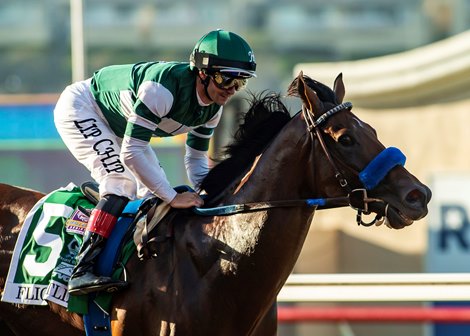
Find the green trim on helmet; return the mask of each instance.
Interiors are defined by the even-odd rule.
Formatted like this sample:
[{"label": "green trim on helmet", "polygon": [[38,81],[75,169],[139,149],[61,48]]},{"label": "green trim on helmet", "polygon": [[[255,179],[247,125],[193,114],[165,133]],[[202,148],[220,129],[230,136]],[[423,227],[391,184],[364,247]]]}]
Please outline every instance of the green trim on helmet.
[{"label": "green trim on helmet", "polygon": [[238,72],[243,76],[250,77],[255,76],[256,64],[253,51],[246,41],[237,34],[223,30],[216,30],[208,33],[201,38],[196,44],[190,56],[190,61],[191,69],[196,68],[200,70],[217,71],[222,71],[225,69],[229,69],[234,72]]}]

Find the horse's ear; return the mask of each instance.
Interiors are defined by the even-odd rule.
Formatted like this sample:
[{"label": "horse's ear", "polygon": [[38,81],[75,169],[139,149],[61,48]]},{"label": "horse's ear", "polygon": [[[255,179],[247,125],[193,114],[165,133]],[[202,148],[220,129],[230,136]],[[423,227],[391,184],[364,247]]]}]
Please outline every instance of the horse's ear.
[{"label": "horse's ear", "polygon": [[334,91],[337,99],[337,103],[341,104],[345,95],[345,89],[344,84],[342,78],[342,73],[340,73],[336,78],[334,82]]},{"label": "horse's ear", "polygon": [[302,70],[298,76],[298,92],[305,106],[311,111],[318,116],[322,111],[322,104],[315,91],[306,84],[304,76]]}]

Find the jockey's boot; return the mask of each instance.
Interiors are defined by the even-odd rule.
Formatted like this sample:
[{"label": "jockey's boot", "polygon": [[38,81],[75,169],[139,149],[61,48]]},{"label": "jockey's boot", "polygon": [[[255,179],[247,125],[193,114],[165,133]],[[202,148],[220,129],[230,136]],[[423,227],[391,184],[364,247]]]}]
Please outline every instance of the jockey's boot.
[{"label": "jockey's boot", "polygon": [[119,216],[128,202],[127,198],[114,195],[106,195],[101,199],[96,207],[92,212],[83,238],[83,242],[79,252],[76,258],[77,263],[72,272],[68,285],[68,291],[70,295],[82,295],[99,291],[106,291],[110,292],[125,289],[128,285],[127,281],[115,280],[110,277],[104,276],[99,276],[94,274],[94,265],[108,238]]}]

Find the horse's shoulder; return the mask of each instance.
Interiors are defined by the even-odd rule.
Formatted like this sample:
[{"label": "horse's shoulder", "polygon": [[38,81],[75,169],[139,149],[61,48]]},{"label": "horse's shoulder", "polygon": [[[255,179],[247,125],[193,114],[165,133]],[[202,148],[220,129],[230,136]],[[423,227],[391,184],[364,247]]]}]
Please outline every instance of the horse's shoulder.
[{"label": "horse's shoulder", "polygon": [[185,254],[187,249],[193,247],[203,241],[204,241],[201,236],[204,235],[204,228],[205,224],[213,222],[211,217],[198,216],[185,209],[170,209],[168,213],[162,219],[151,231],[149,234],[149,238],[157,242],[159,255],[166,253],[173,256],[178,256],[182,249]]}]

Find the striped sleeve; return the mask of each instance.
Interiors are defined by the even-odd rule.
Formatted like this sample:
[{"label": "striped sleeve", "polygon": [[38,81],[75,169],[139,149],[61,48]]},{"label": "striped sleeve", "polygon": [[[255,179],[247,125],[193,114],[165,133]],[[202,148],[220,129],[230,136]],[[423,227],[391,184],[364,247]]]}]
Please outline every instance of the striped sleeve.
[{"label": "striped sleeve", "polygon": [[215,127],[217,126],[220,121],[221,116],[223,108],[221,106],[219,110],[214,116],[214,117],[205,124],[189,132],[187,137],[186,144],[188,146],[199,151],[207,151],[209,147],[210,140],[214,132]]},{"label": "striped sleeve", "polygon": [[170,184],[163,169],[161,167],[157,156],[148,143],[142,142],[125,136],[122,143],[121,157],[125,165],[129,168],[139,181],[153,193],[158,196],[166,202],[170,203],[176,195],[176,193]]},{"label": "striped sleeve", "polygon": [[127,122],[125,134],[127,137],[140,140],[145,142],[149,142],[156,127],[156,124],[152,123],[146,119],[138,116],[139,115],[134,114],[129,117]]},{"label": "striped sleeve", "polygon": [[186,152],[184,158],[184,162],[187,174],[189,180],[197,191],[199,191],[199,187],[202,181],[205,177],[209,171],[209,162],[207,154],[207,151],[199,151],[192,148],[187,145],[185,147]]},{"label": "striped sleeve", "polygon": [[173,97],[170,91],[160,84],[152,81],[144,81],[139,87],[137,94],[137,99],[134,105],[134,108],[128,119],[125,135],[132,138],[148,142],[151,138],[161,120],[170,110],[173,103]]}]

